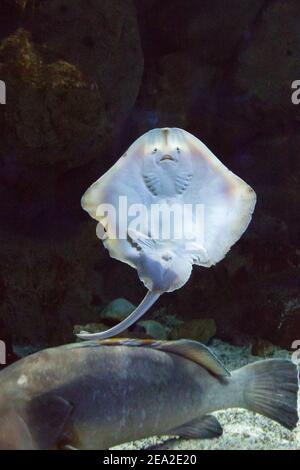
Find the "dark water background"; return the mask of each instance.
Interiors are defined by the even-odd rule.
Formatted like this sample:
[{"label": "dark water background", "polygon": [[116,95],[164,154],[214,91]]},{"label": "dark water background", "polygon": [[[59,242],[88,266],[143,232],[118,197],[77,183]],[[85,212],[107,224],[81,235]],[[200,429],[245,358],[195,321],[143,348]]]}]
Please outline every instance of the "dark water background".
[{"label": "dark water background", "polygon": [[247,232],[221,263],[210,269],[195,269],[189,282],[183,289],[162,297],[158,306],[186,321],[194,319],[214,319],[218,337],[239,345],[260,338],[287,347],[300,336],[299,218],[300,194],[300,106],[292,103],[292,82],[300,79],[300,4],[298,0],[89,0],[2,0],[0,7],[0,78],[7,84],[7,104],[0,107],[0,338],[6,340],[10,348],[14,345],[41,347],[72,341],[74,325],[99,321],[99,312],[111,300],[123,296],[136,305],[144,294],[144,289],[134,270],[110,258],[95,236],[95,223],[81,210],[80,199],[85,189],[117,160],[130,144],[145,131],[155,127],[181,127],[195,134],[231,169],[255,189],[258,201],[253,220]]}]

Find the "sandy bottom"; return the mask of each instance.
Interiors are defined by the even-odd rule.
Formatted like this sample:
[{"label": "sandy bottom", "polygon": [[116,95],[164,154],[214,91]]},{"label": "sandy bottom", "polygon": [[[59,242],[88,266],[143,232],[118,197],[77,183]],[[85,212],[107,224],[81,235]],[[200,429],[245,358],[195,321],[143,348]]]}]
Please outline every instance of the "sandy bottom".
[{"label": "sandy bottom", "polygon": [[[121,445],[114,448],[119,450],[142,449],[197,450],[264,450],[274,449],[283,450],[300,450],[300,422],[296,429],[291,432],[269,419],[254,413],[240,409],[229,409],[231,410],[221,411],[214,413],[222,426],[224,431],[220,438],[208,440],[198,440],[170,439],[166,437],[154,437]],[[249,347],[237,347],[229,345],[218,340],[214,340],[210,347],[230,370],[233,370],[251,362],[257,361],[259,358],[251,355]],[[290,357],[289,352],[278,350],[267,357],[285,358]],[[299,392],[298,411],[300,417],[300,394]]]}]

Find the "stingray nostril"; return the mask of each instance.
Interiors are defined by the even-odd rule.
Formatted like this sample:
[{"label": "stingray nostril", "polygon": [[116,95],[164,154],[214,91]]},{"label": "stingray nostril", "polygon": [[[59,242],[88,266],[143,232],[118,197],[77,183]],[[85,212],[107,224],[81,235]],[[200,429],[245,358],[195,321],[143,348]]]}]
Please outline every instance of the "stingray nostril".
[{"label": "stingray nostril", "polygon": [[162,254],[162,258],[164,261],[168,261],[172,260],[172,256],[169,254],[164,254],[163,256]]}]

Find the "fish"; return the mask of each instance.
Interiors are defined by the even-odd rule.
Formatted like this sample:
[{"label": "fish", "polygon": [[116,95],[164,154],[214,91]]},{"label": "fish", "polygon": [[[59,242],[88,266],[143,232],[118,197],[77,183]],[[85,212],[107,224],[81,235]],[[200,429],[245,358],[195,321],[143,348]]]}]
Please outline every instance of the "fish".
[{"label": "fish", "polygon": [[[114,165],[109,170],[87,189],[81,200],[82,207],[94,219],[98,221],[96,232],[112,258],[122,261],[137,270],[138,276],[148,290],[140,305],[122,322],[105,331],[93,333],[81,332],[76,336],[84,340],[108,338],[120,334],[144,315],[163,293],[172,292],[182,287],[188,282],[194,265],[208,268],[222,260],[233,244],[237,242],[249,225],[256,202],[256,195],[253,189],[240,178],[231,172],[201,141],[187,131],[177,128],[158,128],[149,131],[137,139]],[[161,215],[155,217],[154,209]]]},{"label": "fish", "polygon": [[218,438],[224,430],[212,412],[231,408],[242,408],[259,413],[279,423],[288,429],[293,429],[298,422],[297,405],[298,379],[296,366],[291,360],[277,359],[260,360],[230,372],[207,346],[193,340],[164,341],[116,338],[100,341],[96,340],[65,345],[44,350],[23,358],[0,372],[0,449],[53,449],[108,449],[119,444],[153,436],[176,436],[192,439]]}]

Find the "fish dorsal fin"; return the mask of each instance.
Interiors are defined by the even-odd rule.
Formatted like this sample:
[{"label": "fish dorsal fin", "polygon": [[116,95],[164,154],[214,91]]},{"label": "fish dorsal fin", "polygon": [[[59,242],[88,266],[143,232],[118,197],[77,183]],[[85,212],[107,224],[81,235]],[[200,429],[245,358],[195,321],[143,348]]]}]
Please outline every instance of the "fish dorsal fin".
[{"label": "fish dorsal fin", "polygon": [[95,346],[99,345],[108,346],[116,346],[141,347],[149,347],[181,356],[198,364],[205,368],[214,375],[222,377],[229,377],[231,374],[208,347],[199,342],[191,340],[183,339],[175,341],[158,341],[150,339],[113,338],[100,341],[93,341],[85,343],[85,346]]},{"label": "fish dorsal fin", "polygon": [[120,346],[143,347],[149,347],[163,342],[161,341],[156,341],[152,339],[141,339],[117,337],[114,337],[101,340],[91,340],[75,343],[70,344],[65,346],[65,348],[71,349],[86,348],[90,348],[102,346]]},{"label": "fish dorsal fin", "polygon": [[208,371],[217,376],[225,377],[229,377],[231,374],[213,353],[210,349],[201,343],[193,340],[182,339],[177,341],[161,342],[161,345],[155,347],[163,351],[173,353],[179,355],[196,363],[207,369]]}]

